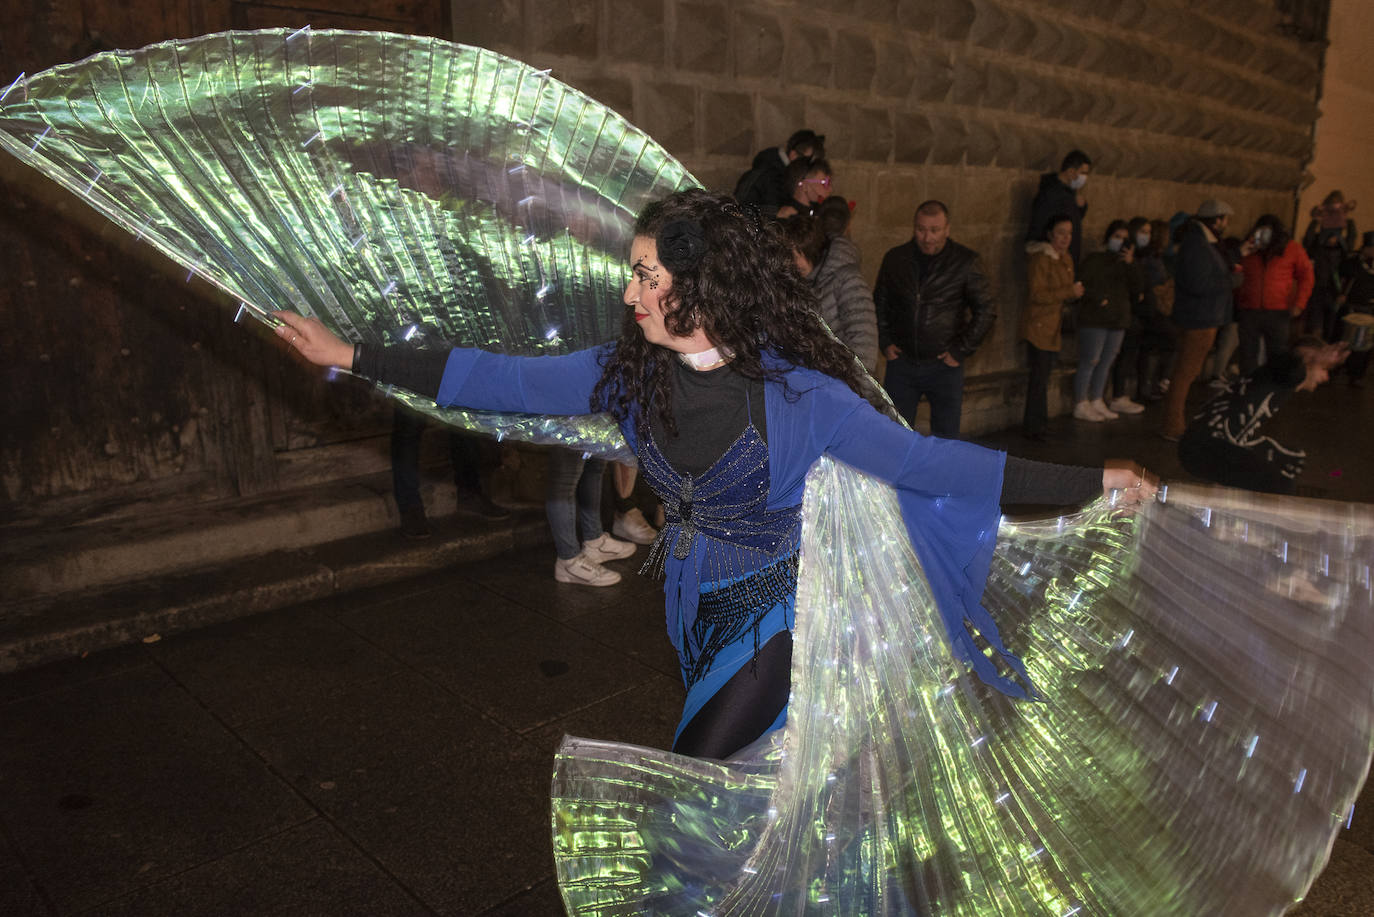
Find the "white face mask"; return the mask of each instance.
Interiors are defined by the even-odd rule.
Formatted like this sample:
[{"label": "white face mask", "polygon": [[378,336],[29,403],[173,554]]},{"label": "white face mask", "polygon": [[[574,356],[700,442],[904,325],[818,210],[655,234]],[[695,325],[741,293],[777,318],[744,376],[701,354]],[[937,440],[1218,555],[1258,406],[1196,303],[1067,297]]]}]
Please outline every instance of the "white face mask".
[{"label": "white face mask", "polygon": [[1115,236],[1107,240],[1107,250],[1114,252],[1118,252],[1121,250],[1124,243],[1124,239]]},{"label": "white face mask", "polygon": [[1273,238],[1273,229],[1264,227],[1257,230],[1255,234],[1255,243],[1261,248],[1268,247]]},{"label": "white face mask", "polygon": [[1151,241],[1151,237],[1149,234],[1141,233],[1136,233],[1136,244],[1138,248],[1144,248],[1148,247]]},{"label": "white face mask", "polygon": [[1070,187],[1075,190],[1081,189],[1086,183],[1087,179],[1087,175],[1083,174],[1076,175],[1070,183]]}]

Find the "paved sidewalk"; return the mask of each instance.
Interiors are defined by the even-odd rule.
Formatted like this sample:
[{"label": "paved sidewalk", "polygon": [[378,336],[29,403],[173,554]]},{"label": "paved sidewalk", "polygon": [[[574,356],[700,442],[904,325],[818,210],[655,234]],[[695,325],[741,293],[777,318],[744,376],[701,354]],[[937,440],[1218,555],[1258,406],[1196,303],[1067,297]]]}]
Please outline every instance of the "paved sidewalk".
[{"label": "paved sidewalk", "polygon": [[[431,571],[410,579],[336,592],[310,602],[0,677],[0,915],[429,915],[554,915],[561,912],[551,868],[548,797],[551,752],[564,732],[661,746],[670,741],[682,698],[675,658],[665,636],[659,585],[632,575],[645,552],[612,566],[626,575],[618,587],[595,589],[554,583],[550,547],[525,543],[494,559]],[[1374,502],[1374,395],[1339,382],[1292,406],[1276,420],[1274,436],[1310,451],[1303,490],[1330,498]],[[1054,443],[1030,445],[1011,433],[981,439],[1028,457],[1090,463],[1115,455],[1136,456],[1169,477],[1179,474],[1170,446],[1155,437],[1155,409],[1143,416],[1095,426],[1059,418]],[[1374,914],[1374,798],[1367,793],[1300,917]],[[378,539],[361,565],[385,564],[393,540]],[[316,557],[346,579],[345,558]]]}]

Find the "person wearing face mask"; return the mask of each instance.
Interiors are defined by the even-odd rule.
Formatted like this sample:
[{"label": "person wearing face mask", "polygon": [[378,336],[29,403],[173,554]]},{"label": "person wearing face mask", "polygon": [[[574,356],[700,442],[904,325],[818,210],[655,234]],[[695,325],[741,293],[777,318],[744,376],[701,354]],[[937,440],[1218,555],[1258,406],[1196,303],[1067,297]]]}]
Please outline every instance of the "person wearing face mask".
[{"label": "person wearing face mask", "polygon": [[1104,400],[1104,392],[1127,329],[1131,325],[1133,305],[1141,295],[1139,276],[1134,267],[1134,243],[1128,239],[1127,222],[1114,219],[1104,234],[1104,249],[1085,258],[1079,272],[1084,291],[1077,308],[1079,362],[1074,382],[1075,400],[1073,418],[1090,422],[1118,419],[1121,413],[1138,414],[1145,408],[1126,397],[1118,397],[1109,409]]},{"label": "person wearing face mask", "polygon": [[1113,398],[1107,405],[1108,409],[1117,413],[1132,414],[1143,412],[1149,394],[1146,382],[1146,364],[1143,336],[1153,310],[1153,291],[1147,279],[1140,255],[1149,248],[1151,243],[1151,229],[1149,219],[1135,216],[1127,225],[1123,250],[1131,250],[1129,265],[1136,276],[1134,296],[1131,301],[1131,317],[1122,340],[1120,351],[1112,366],[1111,379]]},{"label": "person wearing face mask", "polygon": [[1084,190],[1093,163],[1085,151],[1074,149],[1062,159],[1060,170],[1043,174],[1033,202],[1025,239],[1028,243],[1045,239],[1049,221],[1061,215],[1068,215],[1073,223],[1073,239],[1069,250],[1075,264],[1081,263],[1082,221],[1087,211],[1087,202]]},{"label": "person wearing face mask", "polygon": [[1233,275],[1238,276],[1239,264],[1231,262],[1219,245],[1233,210],[1227,202],[1211,199],[1203,202],[1195,215],[1180,228],[1175,259],[1175,296],[1172,320],[1178,331],[1175,366],[1164,404],[1164,418],[1161,434],[1166,440],[1178,442],[1187,426],[1185,411],[1188,390],[1201,372],[1203,364],[1217,336],[1217,329],[1231,321],[1233,297]]},{"label": "person wearing face mask", "polygon": [[1312,263],[1300,244],[1291,238],[1279,218],[1266,213],[1258,219],[1247,240],[1254,249],[1242,259],[1243,279],[1236,297],[1236,313],[1239,335],[1239,361],[1241,375],[1251,374],[1260,364],[1260,347],[1262,341],[1267,360],[1288,351],[1291,320],[1302,314],[1312,293],[1315,279]]},{"label": "person wearing face mask", "polygon": [[1167,364],[1173,352],[1173,328],[1168,316],[1173,310],[1173,282],[1162,255],[1169,240],[1168,226],[1164,221],[1135,217],[1129,226],[1136,242],[1135,266],[1140,277],[1143,293],[1137,311],[1140,321],[1139,349],[1135,364],[1136,401],[1146,403],[1162,400],[1161,375],[1167,376]]}]

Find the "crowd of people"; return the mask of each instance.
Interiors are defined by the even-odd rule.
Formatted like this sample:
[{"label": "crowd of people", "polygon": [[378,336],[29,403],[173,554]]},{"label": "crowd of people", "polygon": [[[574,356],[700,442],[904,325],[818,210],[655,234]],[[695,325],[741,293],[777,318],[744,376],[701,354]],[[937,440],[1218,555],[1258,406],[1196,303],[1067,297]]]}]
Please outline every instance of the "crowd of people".
[{"label": "crowd of people", "polygon": [[[1260,434],[1260,427],[1290,394],[1315,387],[1343,363],[1351,385],[1361,385],[1370,351],[1347,354],[1336,346],[1349,322],[1374,324],[1374,232],[1360,239],[1352,215],[1356,205],[1335,190],[1314,211],[1301,243],[1276,215],[1264,214],[1240,236],[1231,235],[1233,208],[1216,199],[1167,219],[1140,215],[1110,219],[1098,245],[1082,240],[1092,157],[1075,149],[1039,181],[1025,233],[1025,303],[1018,326],[1028,369],[1021,433],[1036,442],[1048,438],[1050,389],[1068,331],[1076,349],[1072,417],[1078,422],[1097,424],[1144,412],[1148,403],[1163,402],[1160,436],[1180,444],[1180,459],[1198,477],[1258,490],[1291,492],[1304,455]],[[780,145],[760,151],[734,187],[735,199],[778,224],[798,272],[815,295],[826,327],[884,387],[901,417],[912,423],[922,400],[928,402],[931,434],[952,439],[960,434],[965,365],[991,330],[997,315],[996,300],[979,253],[951,238],[951,209],[935,198],[915,206],[911,240],[886,252],[872,289],[861,275],[861,252],[848,234],[854,203],[832,192],[834,177],[822,134],[802,128]],[[658,532],[634,499],[634,469],[616,466],[615,521],[611,532],[601,531],[602,462],[571,456],[552,462],[546,507],[557,547],[555,577],[562,582],[601,586],[621,579],[602,563],[632,555],[636,544],[652,544]],[[460,504],[492,519],[503,515],[466,471],[459,478]],[[425,528],[414,487],[397,485],[403,530],[413,535]],[[1200,376],[1218,391],[1189,420],[1185,399]]]},{"label": "crowd of people", "polygon": [[[1291,492],[1303,453],[1279,446],[1258,430],[1288,395],[1324,381],[1343,364],[1351,386],[1360,386],[1368,364],[1367,348],[1348,354],[1334,344],[1354,334],[1364,347],[1374,331],[1374,300],[1368,288],[1374,267],[1374,232],[1360,240],[1352,215],[1356,205],[1335,190],[1315,209],[1301,243],[1277,215],[1263,214],[1239,236],[1232,234],[1233,207],[1215,198],[1169,218],[1121,215],[1109,221],[1098,245],[1084,245],[1083,228],[1092,158],[1080,149],[1066,154],[1058,170],[1041,176],[1027,223],[1025,249],[1025,305],[1018,323],[1028,369],[1022,433],[1033,441],[1047,438],[1051,381],[1068,330],[1077,349],[1072,416],[1078,422],[1101,423],[1143,413],[1150,402],[1163,402],[1160,435],[1180,446],[1186,468],[1201,477],[1260,490]],[[762,150],[736,185],[737,198],[782,221],[797,253],[798,270],[823,292],[824,317],[836,335],[873,371],[872,332],[875,324],[884,387],[902,416],[912,422],[922,399],[929,402],[932,435],[959,436],[965,364],[993,325],[997,308],[979,254],[951,239],[949,206],[932,198],[915,207],[912,240],[885,253],[871,296],[858,278],[858,252],[843,233],[851,203],[830,194],[834,177],[820,134],[802,129],[778,147]],[[1187,415],[1187,393],[1200,376],[1218,391],[1203,408]],[[850,281],[837,286],[825,265],[834,250]],[[1242,466],[1256,466],[1245,475],[1229,473]]]}]

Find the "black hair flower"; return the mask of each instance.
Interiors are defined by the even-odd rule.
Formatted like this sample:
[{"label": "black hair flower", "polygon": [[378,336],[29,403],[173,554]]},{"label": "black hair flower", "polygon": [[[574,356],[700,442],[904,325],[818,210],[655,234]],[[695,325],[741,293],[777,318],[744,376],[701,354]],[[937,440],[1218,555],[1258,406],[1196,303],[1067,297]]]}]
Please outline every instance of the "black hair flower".
[{"label": "black hair flower", "polygon": [[677,220],[665,224],[658,233],[656,241],[658,257],[661,263],[669,272],[674,274],[694,268],[699,264],[707,249],[703,228],[700,223],[694,220]]}]

